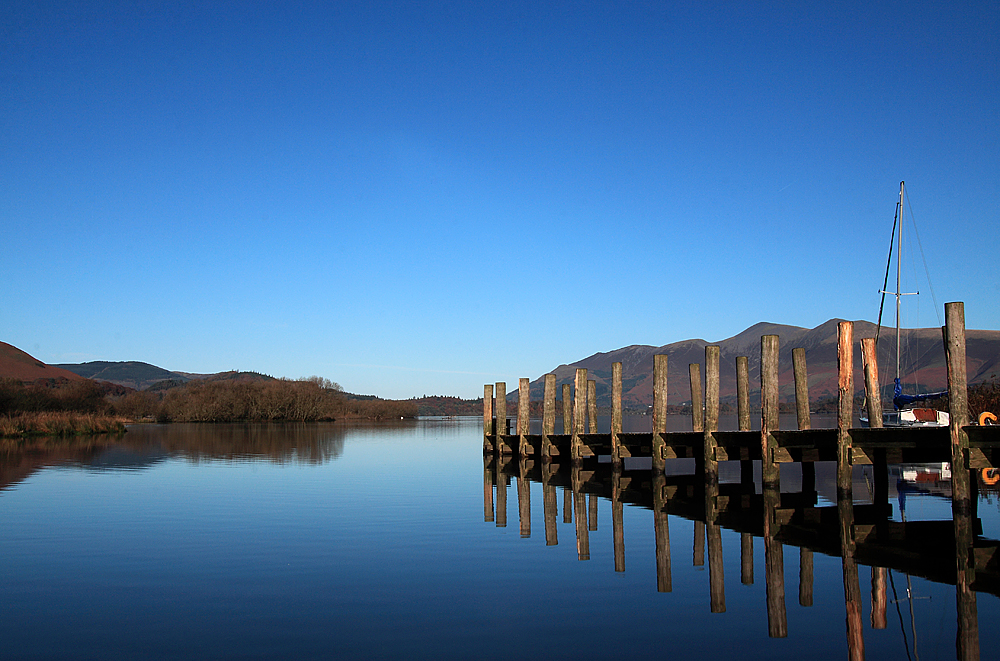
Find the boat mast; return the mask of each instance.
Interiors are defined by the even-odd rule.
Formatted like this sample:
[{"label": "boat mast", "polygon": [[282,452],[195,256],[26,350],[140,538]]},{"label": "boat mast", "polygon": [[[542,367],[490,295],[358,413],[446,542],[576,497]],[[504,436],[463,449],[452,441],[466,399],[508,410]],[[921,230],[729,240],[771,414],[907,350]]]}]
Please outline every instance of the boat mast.
[{"label": "boat mast", "polygon": [[903,226],[903,210],[904,182],[901,181],[900,188],[897,217],[899,218],[897,238],[897,272],[895,296],[896,302],[896,367],[895,376],[897,384],[900,377],[900,303],[901,293],[900,289],[901,271],[901,238]]}]

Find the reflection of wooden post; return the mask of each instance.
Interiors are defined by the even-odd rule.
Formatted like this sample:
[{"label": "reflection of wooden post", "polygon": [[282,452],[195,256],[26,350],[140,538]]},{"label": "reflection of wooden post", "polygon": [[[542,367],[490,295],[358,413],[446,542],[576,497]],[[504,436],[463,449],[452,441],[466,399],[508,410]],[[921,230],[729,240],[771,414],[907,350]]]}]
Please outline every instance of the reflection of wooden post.
[{"label": "reflection of wooden post", "polygon": [[611,428],[612,462],[613,466],[617,471],[621,466],[620,435],[622,431],[622,392],[623,388],[622,379],[622,362],[616,362],[612,364],[612,407]]},{"label": "reflection of wooden post", "polygon": [[662,434],[666,432],[667,388],[667,377],[668,355],[658,354],[654,357],[653,374],[653,397],[652,430],[653,434],[652,447],[652,465],[654,472],[663,472],[665,465],[665,440]]},{"label": "reflection of wooden post", "polygon": [[[721,528],[716,522],[717,512],[716,504],[718,496],[718,483],[706,483],[706,526],[708,553],[710,590],[710,606],[712,614],[726,612],[723,555]],[[710,375],[710,368],[706,368],[706,376]]]},{"label": "reflection of wooden post", "polygon": [[568,435],[572,434],[572,400],[571,387],[568,383],[562,385],[562,404],[563,434]]},{"label": "reflection of wooden post", "polygon": [[787,616],[786,612],[783,565],[783,545],[776,539],[777,525],[775,511],[780,501],[780,495],[776,488],[765,486],[762,493],[764,505],[764,529],[766,600],[769,636],[773,638],[787,638]]},{"label": "reflection of wooden post", "polygon": [[563,505],[563,523],[572,523],[573,519],[572,498],[572,489],[564,487],[563,494],[564,494]]},{"label": "reflection of wooden post", "polygon": [[510,452],[509,446],[503,438],[507,431],[506,426],[506,386],[505,382],[497,382],[495,386],[495,406],[496,410],[495,439],[495,445],[498,456]]},{"label": "reflection of wooden post", "polygon": [[589,546],[589,535],[587,523],[587,514],[586,495],[582,491],[582,484],[579,466],[574,465],[571,470],[571,480],[573,491],[574,506],[576,522],[576,536],[578,555],[578,559],[582,561],[590,559]]},{"label": "reflection of wooden post", "polygon": [[855,559],[854,517],[851,489],[844,491],[838,487],[838,510],[840,522],[840,539],[845,597],[847,636],[849,659],[862,661],[865,657],[864,649],[861,596],[857,564]]},{"label": "reflection of wooden post", "polygon": [[741,583],[745,585],[752,585],[754,581],[753,548],[753,537],[751,533],[741,533]]},{"label": "reflection of wooden post", "polygon": [[598,531],[598,498],[599,497],[592,493],[588,495],[588,527],[590,531]]},{"label": "reflection of wooden post", "polygon": [[555,485],[551,484],[551,479],[553,471],[553,464],[546,462],[541,465],[543,492],[543,506],[546,546],[558,544],[556,519],[558,510],[558,499]]},{"label": "reflection of wooden post", "polygon": [[766,335],[761,337],[761,363],[760,367],[762,419],[761,426],[762,480],[765,485],[777,485],[779,481],[779,468],[773,457],[776,444],[773,432],[779,429],[778,404],[779,397],[778,380],[778,357],[779,339],[777,335]]},{"label": "reflection of wooden post", "polygon": [[589,423],[588,427],[589,433],[594,434],[598,433],[596,395],[596,380],[587,380],[587,401],[588,419]]},{"label": "reflection of wooden post", "polygon": [[496,518],[495,516],[496,527],[506,527],[507,523],[507,505],[506,476],[500,471],[500,459],[498,458],[497,463],[496,486]]},{"label": "reflection of wooden post", "polygon": [[483,478],[484,494],[484,522],[490,522],[494,521],[494,513],[493,490],[494,475],[493,460],[488,456],[484,456],[484,474]]},{"label": "reflection of wooden post", "polygon": [[811,428],[808,380],[805,352],[805,348],[795,348],[792,353],[795,388],[796,408],[798,429],[806,430]]},{"label": "reflection of wooden post", "polygon": [[542,443],[541,452],[543,461],[551,458],[552,454],[552,443],[549,437],[555,433],[555,410],[556,388],[556,374],[546,374],[544,378],[543,407],[542,434]]},{"label": "reflection of wooden post", "polygon": [[527,475],[527,461],[522,457],[518,462],[518,477],[517,481],[518,507],[520,527],[520,537],[525,538],[530,537],[531,533],[530,485]]},{"label": "reflection of wooden post", "polygon": [[799,590],[799,605],[810,608],[813,604],[813,552],[805,547],[800,547]]},{"label": "reflection of wooden post", "polygon": [[518,408],[517,431],[519,437],[518,444],[518,457],[525,457],[527,454],[528,443],[527,439],[530,429],[530,382],[528,378],[519,378]]},{"label": "reflection of wooden post", "polygon": [[694,525],[692,555],[692,562],[693,566],[700,567],[704,566],[705,560],[705,523],[702,521],[695,520]]},{"label": "reflection of wooden post", "polygon": [[879,428],[883,427],[880,385],[877,360],[876,344],[874,338],[861,338],[862,360],[864,371],[866,399],[869,427],[874,428]]},{"label": "reflection of wooden post", "polygon": [[657,591],[663,593],[672,591],[672,580],[670,550],[669,523],[668,515],[665,511],[666,503],[666,477],[661,473],[653,473],[653,514],[656,560]]},{"label": "reflection of wooden post", "polygon": [[853,322],[843,321],[838,323],[838,447],[837,482],[838,494],[843,492],[848,499],[852,498],[852,442],[849,432],[853,416]]},{"label": "reflection of wooden post", "polygon": [[948,372],[948,380],[952,469],[952,504],[956,549],[956,591],[958,622],[957,649],[959,659],[979,659],[979,648],[977,598],[971,586],[975,578],[975,565],[970,559],[973,542],[972,499],[969,465],[969,441],[963,427],[969,423],[968,414],[966,350],[964,305],[961,301],[945,304],[946,325],[944,329],[944,340]]},{"label": "reflection of wooden post", "polygon": [[[612,475],[612,509],[613,531],[614,564],[616,572],[625,572],[625,556],[623,522],[623,504],[621,500],[621,473],[615,470]],[[615,364],[620,366],[620,362]]]},{"label": "reflection of wooden post", "polygon": [[720,359],[720,347],[716,345],[710,345],[705,348],[706,371],[704,376],[706,381],[703,456],[705,467],[704,478],[709,485],[717,485],[719,480],[716,452],[717,443],[714,434],[718,429],[719,421]]},{"label": "reflection of wooden post", "polygon": [[692,429],[696,432],[702,432],[704,429],[704,412],[703,408],[701,378],[700,363],[689,364],[689,381],[691,393],[692,409]]},{"label": "reflection of wooden post", "polygon": [[883,629],[887,628],[887,593],[886,589],[887,585],[887,569],[883,567],[871,567],[872,587],[871,601],[872,605],[871,620],[871,625],[873,629]]},{"label": "reflection of wooden post", "polygon": [[587,368],[577,368],[575,380],[573,415],[573,426],[571,448],[571,459],[577,463],[581,458],[581,440],[580,436],[586,433],[587,375]]},{"label": "reflection of wooden post", "polygon": [[491,452],[495,446],[491,443],[490,438],[494,433],[493,406],[493,385],[487,383],[484,387],[484,396],[483,400],[484,404],[483,417],[484,452]]}]

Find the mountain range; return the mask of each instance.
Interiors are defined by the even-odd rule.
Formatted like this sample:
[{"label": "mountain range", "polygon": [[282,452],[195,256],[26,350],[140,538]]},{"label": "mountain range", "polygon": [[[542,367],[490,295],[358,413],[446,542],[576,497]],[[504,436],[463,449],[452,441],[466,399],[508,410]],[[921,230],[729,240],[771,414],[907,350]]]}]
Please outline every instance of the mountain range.
[{"label": "mountain range", "polygon": [[[759,323],[730,338],[716,342],[693,339],[660,346],[634,345],[603,353],[598,353],[573,363],[560,365],[551,371],[557,376],[557,396],[561,398],[561,384],[574,384],[576,368],[587,368],[588,379],[595,380],[598,406],[610,406],[612,363],[621,361],[623,376],[623,405],[634,408],[652,405],[652,376],[653,354],[668,355],[668,403],[683,404],[691,401],[689,364],[698,363],[705,375],[705,347],[712,344],[720,346],[720,398],[724,401],[736,401],[736,356],[748,356],[751,395],[760,391],[760,349],[761,335],[779,335],[779,380],[781,401],[794,401],[794,378],[792,368],[792,349],[800,347],[805,349],[811,400],[835,397],[838,389],[837,354],[839,319],[832,319],[812,329],[769,323]],[[901,354],[901,379],[908,392],[923,392],[946,389],[947,376],[941,328],[923,329],[903,329],[900,334]],[[985,381],[1000,373],[1000,330],[967,330],[967,368],[969,384]],[[882,383],[891,383],[895,372],[895,328],[882,328],[878,345],[879,369]],[[875,336],[876,325],[865,321],[854,321],[855,348],[854,352],[855,390],[862,393],[864,386],[859,339]],[[537,400],[543,397],[544,375],[531,382],[531,399]],[[517,399],[517,383],[508,386],[512,401]]]}]

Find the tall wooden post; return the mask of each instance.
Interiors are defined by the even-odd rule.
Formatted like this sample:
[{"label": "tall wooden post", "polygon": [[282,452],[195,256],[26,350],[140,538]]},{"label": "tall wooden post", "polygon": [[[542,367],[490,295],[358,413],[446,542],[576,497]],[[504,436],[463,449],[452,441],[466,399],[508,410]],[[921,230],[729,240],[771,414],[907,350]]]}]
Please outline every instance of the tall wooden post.
[{"label": "tall wooden post", "polygon": [[507,433],[506,424],[506,382],[496,382],[495,389],[496,394],[495,398],[496,404],[495,445],[497,454],[500,455],[510,453],[510,448],[503,436]]},{"label": "tall wooden post", "polygon": [[549,460],[552,455],[552,442],[549,435],[554,435],[555,431],[556,374],[546,374],[544,378],[543,405],[542,436],[541,452],[543,461]]},{"label": "tall wooden post", "polygon": [[[751,431],[751,418],[749,402],[749,378],[748,357],[739,355],[736,359],[737,387],[738,431]],[[751,458],[741,459],[741,483],[753,485],[753,462]],[[752,555],[752,535],[748,540]],[[750,571],[750,584],[752,584],[752,565]],[[744,537],[750,533],[742,533]],[[748,544],[744,539],[743,545]]]},{"label": "tall wooden post", "polygon": [[571,448],[571,459],[577,463],[581,458],[581,435],[586,433],[587,376],[587,368],[577,368],[575,380],[573,415],[573,426]]},{"label": "tall wooden post", "polygon": [[792,353],[795,388],[796,406],[798,429],[807,430],[811,428],[807,369],[805,352],[805,348],[795,348]]},{"label": "tall wooden post", "polygon": [[611,427],[612,465],[615,470],[620,470],[622,463],[621,459],[620,436],[622,432],[622,392],[623,388],[622,379],[622,362],[616,362],[612,364],[612,406]]},{"label": "tall wooden post", "polygon": [[879,428],[883,427],[880,385],[875,338],[863,338],[861,341],[862,359],[864,370],[866,399],[869,427],[874,428]]},{"label": "tall wooden post", "polygon": [[666,433],[667,387],[667,377],[668,355],[658,354],[654,357],[653,374],[653,395],[652,430],[653,434],[652,445],[652,465],[654,472],[663,472],[665,465],[665,439],[662,434]]},{"label": "tall wooden post", "polygon": [[849,431],[852,423],[854,390],[853,381],[853,322],[843,321],[838,323],[838,450],[837,483],[838,493],[842,491],[848,499],[852,499],[852,441]]},{"label": "tall wooden post", "polygon": [[563,435],[572,435],[572,399],[571,386],[568,384],[562,384],[562,403]]},{"label": "tall wooden post", "polygon": [[779,470],[774,455],[777,446],[773,434],[779,427],[778,403],[779,398],[778,379],[778,359],[779,339],[777,335],[764,335],[761,339],[761,364],[760,368],[762,420],[761,424],[762,480],[765,485],[777,485],[779,481]]},{"label": "tall wooden post", "polygon": [[973,539],[972,516],[973,511],[969,462],[969,439],[963,427],[969,424],[968,409],[965,320],[964,315],[964,302],[952,302],[945,305],[946,325],[944,329],[945,351],[947,360],[952,468],[952,504],[956,550],[956,593],[958,616],[957,652],[960,659],[979,659],[979,649],[977,596],[970,586],[975,578],[975,565],[970,560],[970,551]]},{"label": "tall wooden post", "polygon": [[530,382],[528,378],[519,378],[518,411],[517,429],[518,437],[518,457],[523,458],[527,455],[529,446],[527,437],[530,430]]},{"label": "tall wooden post", "polygon": [[704,414],[702,398],[701,376],[700,371],[700,363],[689,364],[689,381],[691,393],[692,409],[692,429],[696,432],[704,432]]},{"label": "tall wooden post", "polygon": [[589,423],[588,427],[589,433],[594,434],[598,433],[596,394],[596,380],[587,380],[587,401],[588,419]]},{"label": "tall wooden post", "polygon": [[706,385],[703,454],[705,467],[704,477],[708,485],[717,485],[719,480],[716,452],[717,442],[714,434],[718,429],[719,424],[720,392],[720,347],[716,345],[710,345],[705,348],[706,371],[705,375]]},{"label": "tall wooden post", "polygon": [[495,422],[493,416],[493,385],[487,383],[484,387],[484,394],[483,423],[484,445],[484,454],[495,452],[495,440],[491,439],[494,434]]}]

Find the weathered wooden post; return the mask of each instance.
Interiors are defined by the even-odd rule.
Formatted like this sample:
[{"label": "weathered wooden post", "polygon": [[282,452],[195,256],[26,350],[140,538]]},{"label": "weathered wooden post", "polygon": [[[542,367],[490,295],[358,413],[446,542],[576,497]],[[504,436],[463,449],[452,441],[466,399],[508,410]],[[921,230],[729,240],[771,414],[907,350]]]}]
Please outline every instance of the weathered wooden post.
[{"label": "weathered wooden post", "polygon": [[501,458],[498,454],[496,461],[496,515],[495,519],[496,527],[506,527],[507,523],[507,479],[500,466]]},{"label": "weathered wooden post", "polygon": [[572,488],[564,488],[563,493],[564,497],[563,502],[563,523],[573,523],[573,517]]},{"label": "weathered wooden post", "polygon": [[518,460],[518,470],[517,487],[520,534],[521,538],[530,538],[531,532],[530,484],[528,478],[528,472],[527,461],[522,454]]},{"label": "weathered wooden post", "polygon": [[562,403],[563,435],[572,435],[572,400],[571,387],[568,383],[562,385]]},{"label": "weathered wooden post", "polygon": [[598,503],[599,499],[597,495],[590,493],[588,496],[588,529],[591,531],[598,531]]},{"label": "weathered wooden post", "polygon": [[593,434],[598,433],[596,394],[596,380],[587,380],[587,401],[588,419],[589,423],[588,428],[588,433]]},{"label": "weathered wooden post", "polygon": [[672,580],[669,529],[669,518],[665,510],[667,497],[666,490],[666,478],[664,473],[653,473],[653,514],[655,545],[657,585],[657,591],[663,593],[672,592]]},{"label": "weathered wooden post", "polygon": [[544,378],[543,405],[542,436],[541,452],[543,462],[551,459],[553,446],[550,436],[555,434],[555,411],[556,389],[556,378],[555,374],[546,374]]},{"label": "weathered wooden post", "polygon": [[[721,526],[716,523],[706,523],[709,570],[710,594],[710,608],[712,613],[721,613],[726,612],[726,606],[724,576],[723,549],[721,531]],[[717,485],[708,485],[707,489],[717,489]]]},{"label": "weathered wooden post", "polygon": [[863,661],[865,657],[864,649],[861,596],[857,563],[855,558],[856,542],[854,535],[854,513],[851,489],[843,490],[838,487],[838,511],[840,522],[840,540],[845,598],[847,635],[849,658],[858,661]]},{"label": "weathered wooden post", "polygon": [[787,615],[785,603],[784,571],[783,562],[783,546],[777,538],[778,529],[776,510],[780,502],[780,495],[776,485],[765,483],[762,493],[764,505],[764,524],[763,535],[765,558],[766,603],[769,633],[772,638],[787,638]]},{"label": "weathered wooden post", "polygon": [[779,485],[779,469],[774,456],[777,445],[773,434],[779,427],[779,412],[778,363],[779,337],[775,335],[764,335],[761,339],[761,364],[760,368],[762,421],[761,425],[762,481],[765,485]]},{"label": "weathered wooden post", "polygon": [[[621,498],[621,474],[618,470],[612,472],[612,511],[613,533],[614,567],[616,572],[625,572],[625,556],[623,522],[623,504]],[[615,365],[620,365],[620,363],[615,363]]]},{"label": "weathered wooden post", "polygon": [[491,438],[495,433],[495,421],[493,415],[493,385],[487,383],[484,387],[484,391],[483,404],[484,402],[483,417],[484,454],[490,453],[494,453],[496,448],[495,440]]},{"label": "weathered wooden post", "polygon": [[974,536],[972,528],[972,500],[969,459],[969,439],[963,427],[969,424],[968,411],[966,350],[966,334],[963,302],[953,302],[945,304],[944,340],[948,374],[948,387],[952,468],[952,504],[956,550],[956,593],[958,616],[957,652],[960,659],[979,659],[978,617],[977,597],[971,586],[975,578],[975,564],[970,561],[970,550]]},{"label": "weathered wooden post", "polygon": [[861,341],[862,359],[864,370],[866,399],[869,427],[874,428],[879,428],[883,427],[881,398],[875,338],[863,338]]},{"label": "weathered wooden post", "polygon": [[612,405],[611,428],[612,464],[615,471],[620,470],[622,463],[621,458],[620,435],[622,432],[622,392],[623,388],[622,379],[622,362],[616,362],[612,364]]},{"label": "weathered wooden post", "polygon": [[813,552],[805,547],[800,547],[799,589],[799,604],[804,607],[811,607],[813,604],[813,593],[814,571]]},{"label": "weathered wooden post", "polygon": [[837,483],[838,492],[843,491],[848,499],[852,499],[852,441],[849,431],[851,427],[853,415],[853,322],[843,321],[838,323],[838,450]]},{"label": "weathered wooden post", "polygon": [[720,347],[716,345],[710,345],[705,348],[706,371],[705,376],[706,384],[703,453],[704,469],[704,477],[708,485],[718,485],[718,464],[716,454],[717,442],[714,434],[718,431],[719,422],[720,394]]},{"label": "weathered wooden post", "polygon": [[796,408],[798,429],[803,430],[811,429],[809,393],[805,348],[794,348],[792,353],[795,388]]},{"label": "weathered wooden post", "polygon": [[[749,378],[748,357],[739,355],[736,359],[737,387],[738,431],[751,431],[751,418],[749,400]],[[753,485],[753,460],[749,458],[741,459],[741,483]],[[749,542],[752,562],[752,536],[749,536]],[[750,571],[750,584],[752,584],[752,565]],[[742,533],[746,537],[750,533]]]},{"label": "weathered wooden post", "polygon": [[753,548],[753,537],[751,533],[741,533],[741,583],[745,585],[752,585],[754,581]]},{"label": "weathered wooden post", "polygon": [[696,432],[702,432],[704,429],[704,414],[702,398],[702,391],[700,369],[700,363],[689,364],[689,381],[691,393],[692,409],[692,429]]},{"label": "weathered wooden post", "polygon": [[[571,481],[573,492],[576,536],[578,553],[578,559],[582,561],[590,559],[589,546],[589,535],[587,519],[587,512],[586,495],[582,490],[581,470],[578,464],[571,467]],[[581,408],[581,419],[583,412]]]},{"label": "weathered wooden post", "polygon": [[498,456],[512,452],[504,437],[506,433],[506,382],[497,382],[495,386],[495,407],[496,409],[495,440],[496,451]]},{"label": "weathered wooden post", "polygon": [[666,431],[667,391],[667,377],[668,355],[658,354],[653,356],[654,361],[653,370],[653,400],[652,423],[652,467],[654,472],[664,472],[666,454],[665,449],[665,439],[663,435]]},{"label": "weathered wooden post", "polygon": [[519,378],[518,409],[517,431],[518,435],[518,457],[522,458],[527,456],[529,447],[527,437],[530,430],[530,382],[528,378]]},{"label": "weathered wooden post", "polygon": [[571,448],[571,460],[578,463],[581,458],[581,435],[586,433],[587,376],[587,368],[576,368],[573,414],[573,426]]},{"label": "weathered wooden post", "polygon": [[693,566],[702,567],[705,563],[705,540],[706,534],[704,521],[695,520],[693,528],[692,561]]},{"label": "weathered wooden post", "polygon": [[871,616],[871,625],[873,629],[887,629],[887,569],[883,567],[875,567],[871,567],[872,587],[871,601],[872,605]]}]

